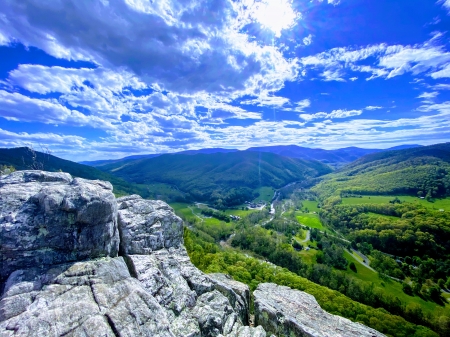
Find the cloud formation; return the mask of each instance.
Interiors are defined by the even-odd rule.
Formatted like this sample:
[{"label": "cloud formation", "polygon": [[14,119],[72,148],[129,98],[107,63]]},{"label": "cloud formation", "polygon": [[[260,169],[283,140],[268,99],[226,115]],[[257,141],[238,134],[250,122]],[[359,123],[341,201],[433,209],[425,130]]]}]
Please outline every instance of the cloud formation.
[{"label": "cloud formation", "polygon": [[5,45],[7,41],[19,41],[27,45],[35,46],[58,58],[90,61],[108,68],[122,68],[137,75],[148,85],[157,84],[163,89],[180,93],[192,93],[204,91],[227,95],[237,91],[253,91],[265,86],[266,90],[280,89],[285,81],[296,77],[297,60],[286,59],[278,49],[269,45],[262,46],[248,40],[248,36],[239,31],[252,12],[241,4],[230,1],[219,1],[194,0],[178,1],[116,0],[87,2],[75,0],[59,1],[26,0],[18,2],[14,0],[6,0],[2,3],[0,26],[0,42]]}]

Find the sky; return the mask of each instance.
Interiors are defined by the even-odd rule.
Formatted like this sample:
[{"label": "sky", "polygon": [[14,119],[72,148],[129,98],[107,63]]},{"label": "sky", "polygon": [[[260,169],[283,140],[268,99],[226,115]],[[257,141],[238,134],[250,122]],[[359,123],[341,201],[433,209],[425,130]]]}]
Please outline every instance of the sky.
[{"label": "sky", "polygon": [[0,11],[0,147],[32,146],[35,150],[47,150],[56,156],[77,161],[118,158],[134,154],[162,153],[213,147],[245,149],[252,146],[293,145],[329,149],[353,146],[368,148],[385,148],[402,144],[432,144],[450,141],[450,0],[199,0],[2,0]]}]

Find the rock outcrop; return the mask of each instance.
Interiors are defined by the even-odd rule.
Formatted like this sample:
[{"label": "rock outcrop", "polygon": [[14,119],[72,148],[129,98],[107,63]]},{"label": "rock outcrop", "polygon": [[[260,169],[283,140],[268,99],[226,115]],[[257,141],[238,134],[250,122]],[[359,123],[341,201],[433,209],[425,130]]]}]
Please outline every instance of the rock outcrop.
[{"label": "rock outcrop", "polygon": [[25,269],[37,266],[48,266],[61,263],[108,256],[113,257],[118,255],[119,233],[117,225],[117,205],[110,182],[96,181],[91,181],[79,178],[72,178],[68,173],[55,173],[39,171],[17,171],[0,179],[0,228],[1,248],[0,283],[4,282],[6,277],[12,272],[19,269]]},{"label": "rock outcrop", "polygon": [[24,336],[111,337],[145,336],[164,337],[266,337],[266,331],[282,336],[383,336],[376,331],[323,311],[311,295],[272,284],[260,284],[255,293],[255,327],[248,327],[250,292],[247,286],[222,274],[204,274],[192,264],[183,245],[183,222],[165,202],[145,200],[135,195],[114,199],[111,183],[74,178],[68,174],[37,171],[19,171],[0,178],[0,337]]},{"label": "rock outcrop", "polygon": [[183,245],[183,223],[164,202],[144,200],[138,196],[129,196],[115,200],[110,183],[73,178],[68,174],[37,171],[20,171],[0,178],[0,235],[1,261],[0,278],[2,295],[0,301],[0,336],[191,336],[266,337],[263,327],[248,327],[249,291],[248,287],[221,274],[206,275],[192,265]]},{"label": "rock outcrop", "polygon": [[327,313],[321,308],[313,296],[301,291],[291,289],[291,288],[270,283],[259,284],[254,293],[255,317],[255,324],[260,324],[269,333],[273,333],[279,336],[331,337],[382,337],[384,335],[375,330],[358,323],[355,323],[345,318]]}]

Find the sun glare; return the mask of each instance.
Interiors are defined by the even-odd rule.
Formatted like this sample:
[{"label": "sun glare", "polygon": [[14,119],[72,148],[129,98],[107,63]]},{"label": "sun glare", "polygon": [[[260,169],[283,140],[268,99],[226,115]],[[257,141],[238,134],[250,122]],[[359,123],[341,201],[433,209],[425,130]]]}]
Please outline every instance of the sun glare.
[{"label": "sun glare", "polygon": [[266,28],[274,32],[276,37],[281,37],[281,30],[288,29],[295,25],[297,18],[301,15],[292,8],[292,0],[263,0],[255,5],[255,9],[253,15],[257,22]]}]

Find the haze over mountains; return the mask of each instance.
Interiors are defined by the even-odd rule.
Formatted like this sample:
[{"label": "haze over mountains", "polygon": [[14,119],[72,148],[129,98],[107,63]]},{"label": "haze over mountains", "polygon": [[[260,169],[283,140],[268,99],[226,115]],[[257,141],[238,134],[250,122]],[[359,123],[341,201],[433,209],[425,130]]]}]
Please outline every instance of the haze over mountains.
[{"label": "haze over mountains", "polygon": [[[261,147],[251,147],[241,152],[268,152],[291,158],[298,158],[306,160],[316,160],[321,161],[335,168],[340,167],[357,159],[368,154],[373,153],[419,147],[423,145],[412,144],[408,144],[384,149],[367,149],[356,147],[349,147],[340,149],[328,150],[317,148],[311,148],[294,145],[281,145]],[[128,156],[120,159],[116,159],[93,161],[83,161],[79,163],[95,167],[108,164],[137,159],[154,158],[163,154],[147,154],[145,155],[138,155]],[[236,149],[210,148],[195,150],[187,150],[170,154],[186,154],[191,155],[201,153],[205,154],[216,153],[223,153],[236,152],[241,151]]]}]

